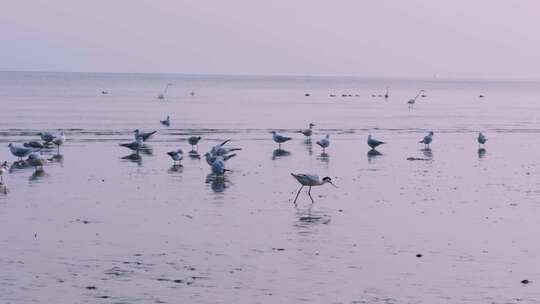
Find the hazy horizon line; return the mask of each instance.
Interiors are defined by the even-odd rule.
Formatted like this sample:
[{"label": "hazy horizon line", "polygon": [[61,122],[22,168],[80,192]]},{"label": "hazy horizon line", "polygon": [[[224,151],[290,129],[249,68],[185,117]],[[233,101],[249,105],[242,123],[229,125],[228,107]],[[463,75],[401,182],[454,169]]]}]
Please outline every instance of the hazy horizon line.
[{"label": "hazy horizon line", "polygon": [[386,80],[437,81],[473,81],[496,82],[540,82],[540,79],[534,78],[499,77],[493,77],[489,78],[481,77],[455,77],[434,75],[430,77],[428,76],[388,76],[374,75],[370,76],[364,75],[324,75],[320,74],[316,75],[290,74],[247,74],[203,73],[191,73],[169,72],[118,72],[96,71],[64,71],[42,70],[0,70],[0,73],[45,73],[68,74],[97,74],[120,75],[159,75],[207,77],[227,77],[250,78],[301,78],[324,79],[353,79]]}]

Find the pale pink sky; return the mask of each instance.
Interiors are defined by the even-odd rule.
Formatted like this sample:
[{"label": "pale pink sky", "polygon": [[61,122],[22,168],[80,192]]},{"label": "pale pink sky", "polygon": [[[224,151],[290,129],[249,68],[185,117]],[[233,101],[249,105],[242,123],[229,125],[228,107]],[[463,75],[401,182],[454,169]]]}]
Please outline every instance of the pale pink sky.
[{"label": "pale pink sky", "polygon": [[116,72],[145,72],[219,74],[325,75],[344,75],[398,77],[429,77],[435,74],[441,77],[472,78],[519,78],[540,79],[540,4],[537,0],[376,0],[321,1],[317,0],[233,0],[221,1],[191,0],[108,0],[81,1],[65,0],[4,1],[0,13],[0,70],[91,71]]}]

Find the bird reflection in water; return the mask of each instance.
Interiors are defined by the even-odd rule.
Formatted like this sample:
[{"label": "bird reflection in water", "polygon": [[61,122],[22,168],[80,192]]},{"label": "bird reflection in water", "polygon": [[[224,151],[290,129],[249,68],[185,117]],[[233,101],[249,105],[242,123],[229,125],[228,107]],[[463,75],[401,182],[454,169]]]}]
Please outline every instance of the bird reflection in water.
[{"label": "bird reflection in water", "polygon": [[133,153],[131,154],[130,154],[121,158],[122,159],[131,161],[137,163],[139,166],[142,165],[142,158],[140,154],[138,153]]},{"label": "bird reflection in water", "polygon": [[35,182],[40,180],[47,176],[47,175],[43,168],[37,168],[34,172],[29,178],[30,182]]},{"label": "bird reflection in water", "polygon": [[431,159],[433,158],[433,153],[431,149],[432,148],[426,147],[428,148],[421,149],[422,152],[425,157]]},{"label": "bird reflection in water", "polygon": [[478,156],[480,159],[485,157],[486,156],[487,150],[484,148],[479,148],[478,151]]},{"label": "bird reflection in water", "polygon": [[317,155],[317,159],[326,164],[328,164],[330,159],[330,155],[328,153],[324,152],[322,153],[318,156]]},{"label": "bird reflection in water", "polygon": [[191,151],[189,151],[188,156],[192,159],[200,159],[201,157],[199,153],[197,151],[193,150]]},{"label": "bird reflection in water", "polygon": [[183,165],[179,164],[174,164],[168,169],[168,173],[174,174],[175,173],[182,173],[184,168]]},{"label": "bird reflection in water", "polygon": [[375,149],[372,149],[367,152],[368,163],[370,163],[376,158],[383,155],[383,154]]},{"label": "bird reflection in water", "polygon": [[308,152],[309,155],[312,155],[313,153],[313,148],[311,138],[308,138],[303,141],[304,146]]},{"label": "bird reflection in water", "polygon": [[283,149],[277,148],[279,149],[275,149],[273,152],[272,160],[275,160],[284,157],[292,155],[290,154],[292,153],[288,151]]},{"label": "bird reflection in water", "polygon": [[212,190],[216,193],[220,193],[224,192],[226,188],[227,188],[232,184],[226,175],[222,175],[208,174],[206,178],[206,183],[210,185]]}]

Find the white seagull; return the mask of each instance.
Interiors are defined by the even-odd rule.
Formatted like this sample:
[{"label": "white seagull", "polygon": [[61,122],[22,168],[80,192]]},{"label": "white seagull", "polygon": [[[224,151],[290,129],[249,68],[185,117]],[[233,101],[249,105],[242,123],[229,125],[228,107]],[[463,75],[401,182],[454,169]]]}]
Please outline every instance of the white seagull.
[{"label": "white seagull", "polygon": [[277,144],[278,142],[279,149],[281,149],[281,144],[292,139],[291,137],[287,137],[276,133],[278,132],[275,131],[270,132],[273,134],[273,139]]},{"label": "white seagull", "polygon": [[167,153],[173,160],[173,165],[176,165],[177,160],[178,161],[180,165],[180,162],[183,158],[183,151],[181,149],[177,149],[179,150],[173,151],[167,152]]},{"label": "white seagull", "polygon": [[487,139],[482,132],[479,132],[477,140],[479,144],[479,146],[484,145],[487,141]]},{"label": "white seagull", "polygon": [[407,102],[409,106],[409,108],[412,108],[416,101],[419,96],[424,92],[425,92],[424,90],[420,90],[416,96],[412,99],[411,99]]},{"label": "white seagull", "polygon": [[328,133],[325,137],[315,143],[317,144],[323,148],[323,153],[325,153],[325,149],[330,145],[329,136],[329,134]]},{"label": "white seagull", "polygon": [[296,202],[299,195],[304,186],[305,186],[309,187],[308,194],[313,204],[315,202],[314,201],[311,195],[311,188],[314,186],[320,186],[325,184],[328,183],[332,185],[337,188],[332,182],[330,177],[324,177],[321,181],[317,175],[305,174],[297,174],[291,173],[291,174],[301,185],[300,189],[298,191],[293,203],[296,205]]},{"label": "white seagull", "polygon": [[31,154],[31,153],[36,151],[36,150],[31,148],[23,147],[16,146],[10,143],[8,146],[10,150],[10,151],[14,156],[18,157],[19,161],[23,158]]},{"label": "white seagull", "polygon": [[316,125],[312,123],[310,123],[308,129],[300,130],[299,133],[301,133],[305,136],[307,137],[311,137],[312,133],[313,133],[312,128]]},{"label": "white seagull", "polygon": [[368,136],[367,142],[368,146],[369,146],[373,149],[374,149],[380,145],[383,144],[385,144],[385,142],[374,139],[370,133]]},{"label": "white seagull", "polygon": [[52,142],[57,146],[57,154],[59,155],[60,150],[60,146],[64,144],[66,140],[66,138],[64,132],[62,131],[59,136],[55,137]]},{"label": "white seagull", "polygon": [[27,162],[30,166],[34,166],[36,170],[37,171],[39,167],[43,168],[47,161],[41,154],[40,152],[33,152],[28,156],[27,161]]},{"label": "white seagull", "polygon": [[430,143],[431,143],[433,139],[432,138],[434,134],[435,133],[431,131],[420,141],[418,142],[424,144],[426,149],[430,147]]}]

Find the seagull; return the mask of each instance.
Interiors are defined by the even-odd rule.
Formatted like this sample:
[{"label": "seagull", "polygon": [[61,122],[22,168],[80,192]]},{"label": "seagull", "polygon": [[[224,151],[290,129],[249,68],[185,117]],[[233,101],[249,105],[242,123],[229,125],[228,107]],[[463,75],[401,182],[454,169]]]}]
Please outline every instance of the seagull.
[{"label": "seagull", "polygon": [[307,137],[311,137],[312,133],[312,127],[316,125],[312,123],[310,123],[308,129],[300,130],[299,133],[301,133]]},{"label": "seagull", "polygon": [[429,134],[424,137],[419,143],[423,143],[424,144],[426,149],[430,147],[430,143],[432,142],[432,138],[434,134],[431,130],[429,133]]},{"label": "seagull", "polygon": [[9,162],[5,161],[4,162],[0,167],[0,184],[3,184],[3,178],[4,172],[5,174],[8,170],[8,163]]},{"label": "seagull", "polygon": [[170,125],[170,118],[168,115],[167,118],[164,120],[160,120],[160,123],[165,126],[169,127]]},{"label": "seagull", "polygon": [[327,148],[330,144],[329,138],[329,134],[328,133],[325,137],[315,143],[317,144],[323,148],[323,153],[325,152],[325,148]]},{"label": "seagull", "polygon": [[57,153],[59,156],[60,146],[63,145],[65,143],[66,139],[64,132],[62,131],[59,136],[54,138],[53,141],[53,142],[58,148]]},{"label": "seagull", "polygon": [[229,155],[217,156],[210,153],[205,153],[205,158],[209,166],[212,166],[215,161],[219,159],[220,159],[224,162],[236,156],[238,154],[234,153]]},{"label": "seagull", "polygon": [[31,141],[23,144],[24,147],[38,149],[43,149],[44,147],[44,145],[37,141]]},{"label": "seagull", "polygon": [[181,149],[177,149],[179,150],[173,151],[167,152],[167,153],[173,160],[173,165],[176,165],[177,160],[178,161],[180,165],[180,162],[183,158],[183,151]]},{"label": "seagull", "polygon": [[47,161],[41,154],[40,152],[32,152],[28,157],[27,162],[30,166],[34,166],[36,169],[37,172],[39,166],[40,167],[42,169],[44,165]]},{"label": "seagull", "polygon": [[138,137],[136,140],[130,143],[125,143],[119,145],[122,146],[138,152],[143,146],[143,141],[142,137]]},{"label": "seagull", "polygon": [[40,132],[42,133],[38,133],[38,134],[45,143],[49,144],[54,140],[55,136],[48,132]]},{"label": "seagull", "polygon": [[368,137],[367,144],[373,149],[374,149],[380,145],[383,144],[385,144],[385,142],[380,141],[373,138],[371,134],[369,134]]},{"label": "seagull", "polygon": [[292,139],[289,137],[283,136],[279,134],[275,133],[277,132],[275,131],[270,132],[273,134],[273,140],[279,145],[279,149],[281,149],[281,143],[283,143]]},{"label": "seagull", "polygon": [[297,174],[291,173],[291,174],[301,185],[294,200],[294,204],[296,205],[296,202],[299,195],[304,186],[308,186],[309,187],[308,194],[313,204],[315,202],[314,201],[311,195],[311,187],[314,186],[320,186],[325,184],[328,183],[332,185],[337,188],[332,182],[330,177],[324,177],[321,181],[317,175],[303,174]]},{"label": "seagull", "polygon": [[225,164],[221,157],[218,157],[218,159],[212,163],[211,168],[213,173],[218,176],[222,176],[226,173],[224,172],[231,171],[229,170],[225,169]]},{"label": "seagull", "polygon": [[242,148],[227,148],[223,147],[224,145],[230,141],[230,139],[229,139],[220,144],[213,147],[209,153],[215,156],[223,156],[231,152],[236,151],[242,150]]},{"label": "seagull", "polygon": [[479,132],[477,140],[479,144],[479,146],[483,145],[487,142],[487,138],[481,133],[483,132]]},{"label": "seagull", "polygon": [[412,108],[416,101],[419,96],[424,92],[425,92],[424,90],[420,90],[416,96],[412,99],[411,99],[407,102],[409,106],[409,108]]},{"label": "seagull", "polygon": [[193,147],[196,146],[198,151],[198,142],[200,141],[201,137],[202,136],[192,136],[188,138],[188,141],[189,143],[192,147],[192,151],[194,151]]},{"label": "seagull", "polygon": [[154,135],[157,131],[147,132],[148,133],[140,132],[139,129],[137,129],[133,131],[134,133],[135,140],[138,140],[136,139],[141,138],[143,142],[147,141],[148,139]]},{"label": "seagull", "polygon": [[27,156],[36,151],[37,150],[31,149],[33,148],[22,147],[16,146],[10,143],[8,146],[10,148],[10,152],[15,156],[19,158],[19,161],[23,159],[22,158]]}]

